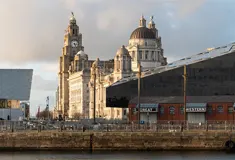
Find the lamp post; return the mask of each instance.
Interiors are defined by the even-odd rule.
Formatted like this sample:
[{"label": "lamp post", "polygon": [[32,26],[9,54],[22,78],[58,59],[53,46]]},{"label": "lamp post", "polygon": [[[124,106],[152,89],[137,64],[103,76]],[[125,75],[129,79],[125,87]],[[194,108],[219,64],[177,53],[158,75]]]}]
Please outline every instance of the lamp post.
[{"label": "lamp post", "polygon": [[47,114],[48,118],[48,123],[50,119],[50,117],[49,104],[49,96],[47,96],[46,103],[46,108],[48,112],[48,116]]},{"label": "lamp post", "polygon": [[141,79],[141,65],[139,61],[138,64],[138,125],[140,130],[140,125],[141,121],[140,118],[140,94],[141,86],[140,88],[141,83],[140,85],[141,81],[140,83]]},{"label": "lamp post", "polygon": [[186,123],[187,119],[186,106],[186,104],[187,103],[186,100],[187,100],[186,97],[187,91],[186,93],[187,81],[187,69],[185,64],[184,67],[184,72],[183,76],[184,80],[184,119]]}]

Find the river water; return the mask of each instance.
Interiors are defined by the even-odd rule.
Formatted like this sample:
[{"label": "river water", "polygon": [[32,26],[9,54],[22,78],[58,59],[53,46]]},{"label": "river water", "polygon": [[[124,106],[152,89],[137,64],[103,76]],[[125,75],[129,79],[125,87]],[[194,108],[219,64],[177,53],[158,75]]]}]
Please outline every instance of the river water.
[{"label": "river water", "polygon": [[128,152],[122,153],[118,152],[102,153],[83,153],[79,152],[75,153],[68,153],[62,152],[64,153],[48,152],[10,152],[0,153],[0,160],[235,160],[235,153],[215,152],[203,152],[199,151],[189,152],[173,152],[167,151],[163,152]]}]

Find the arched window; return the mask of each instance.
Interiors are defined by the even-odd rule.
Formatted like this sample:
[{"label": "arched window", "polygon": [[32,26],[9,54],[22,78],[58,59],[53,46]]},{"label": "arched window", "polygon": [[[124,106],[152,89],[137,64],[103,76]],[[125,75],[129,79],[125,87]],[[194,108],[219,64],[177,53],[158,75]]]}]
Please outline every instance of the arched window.
[{"label": "arched window", "polygon": [[184,114],[184,107],[182,105],[180,108],[180,114]]},{"label": "arched window", "polygon": [[148,60],[148,51],[145,51],[145,60]]},{"label": "arched window", "polygon": [[152,51],[151,55],[151,59],[154,60],[155,60],[154,55],[154,51]]},{"label": "arched window", "polygon": [[223,106],[217,106],[217,112],[219,113],[223,113],[224,111]]},{"label": "arched window", "polygon": [[170,106],[169,109],[169,113],[170,115],[174,115],[175,113],[175,107],[174,106]]},{"label": "arched window", "polygon": [[234,110],[232,106],[229,106],[228,109],[228,113],[231,114],[235,111]]},{"label": "arched window", "polygon": [[210,116],[212,114],[213,110],[212,111],[212,106],[208,106],[207,108],[207,112]]},{"label": "arched window", "polygon": [[135,51],[132,51],[132,61],[134,61],[135,57]]},{"label": "arched window", "polygon": [[139,51],[139,59],[142,59],[142,51]]},{"label": "arched window", "polygon": [[163,115],[164,113],[164,106],[160,106],[160,114]]}]

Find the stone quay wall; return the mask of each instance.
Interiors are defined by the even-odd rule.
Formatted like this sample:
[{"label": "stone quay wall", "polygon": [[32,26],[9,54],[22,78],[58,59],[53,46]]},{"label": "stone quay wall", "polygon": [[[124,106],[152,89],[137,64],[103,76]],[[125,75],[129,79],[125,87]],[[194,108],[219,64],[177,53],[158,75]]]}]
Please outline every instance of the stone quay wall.
[{"label": "stone quay wall", "polygon": [[235,142],[235,133],[227,132],[193,132],[173,133],[165,132],[167,133],[151,132],[38,132],[27,132],[23,133],[19,132],[13,133],[0,133],[0,149],[3,150],[46,150],[113,150],[223,150],[226,148],[225,145],[227,141],[232,140]]}]

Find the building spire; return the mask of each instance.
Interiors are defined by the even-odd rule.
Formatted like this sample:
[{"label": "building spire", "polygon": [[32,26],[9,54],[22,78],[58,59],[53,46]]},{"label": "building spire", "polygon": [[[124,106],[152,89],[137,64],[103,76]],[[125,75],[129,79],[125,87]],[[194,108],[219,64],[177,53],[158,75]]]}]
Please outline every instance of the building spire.
[{"label": "building spire", "polygon": [[151,16],[150,19],[150,21],[148,25],[148,28],[151,29],[155,28],[155,24],[153,20],[154,16]]},{"label": "building spire", "polygon": [[146,21],[143,15],[143,13],[140,19],[139,26],[140,27],[146,27]]},{"label": "building spire", "polygon": [[76,20],[73,12],[71,12],[70,23],[71,24],[76,24]]}]

